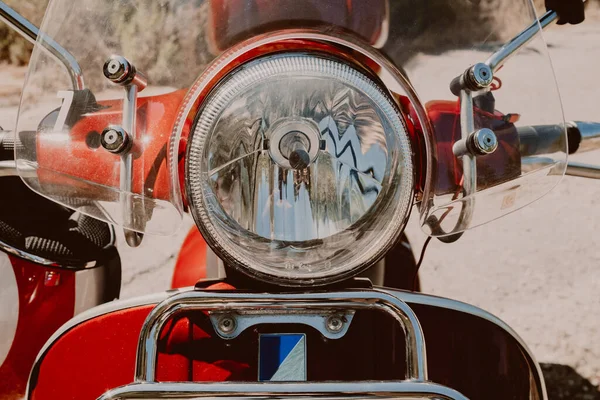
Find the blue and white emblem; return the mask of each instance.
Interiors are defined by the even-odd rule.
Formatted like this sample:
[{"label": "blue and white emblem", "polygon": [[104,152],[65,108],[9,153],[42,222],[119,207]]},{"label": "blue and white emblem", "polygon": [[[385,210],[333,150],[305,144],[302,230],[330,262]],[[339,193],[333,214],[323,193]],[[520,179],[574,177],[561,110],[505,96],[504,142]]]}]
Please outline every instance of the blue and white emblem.
[{"label": "blue and white emblem", "polygon": [[261,334],[259,337],[259,354],[258,381],[306,381],[307,377],[306,368],[306,334]]}]

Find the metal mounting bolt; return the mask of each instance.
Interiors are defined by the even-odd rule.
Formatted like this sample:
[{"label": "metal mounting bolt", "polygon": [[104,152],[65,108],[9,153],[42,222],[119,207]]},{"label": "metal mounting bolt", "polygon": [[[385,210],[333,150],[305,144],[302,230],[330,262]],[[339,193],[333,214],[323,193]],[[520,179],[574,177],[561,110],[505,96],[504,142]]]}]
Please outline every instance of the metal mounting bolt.
[{"label": "metal mounting bolt", "polygon": [[126,80],[131,75],[135,73],[135,72],[128,60],[121,56],[113,55],[106,61],[103,68],[103,72],[106,78],[110,80],[115,83],[120,83]]},{"label": "metal mounting bolt", "polygon": [[329,332],[334,333],[338,333],[343,329],[344,325],[344,319],[342,316],[338,315],[332,315],[327,318],[326,323],[326,328]]},{"label": "metal mounting bolt", "polygon": [[114,83],[123,86],[136,85],[139,91],[143,90],[147,85],[147,80],[145,76],[139,72],[137,70],[134,65],[129,62],[126,58],[117,55],[113,55],[104,63],[103,70],[104,76]]},{"label": "metal mounting bolt", "polygon": [[464,140],[457,141],[453,146],[453,152],[458,157],[468,154],[475,156],[482,156],[491,154],[498,148],[498,141],[494,132],[487,128],[483,128],[472,133]]},{"label": "metal mounting bolt", "polygon": [[102,133],[100,139],[102,147],[108,151],[112,153],[119,154],[129,150],[131,145],[131,140],[128,133],[122,128],[117,126],[112,126],[105,129]]},{"label": "metal mounting bolt", "polygon": [[492,84],[493,80],[493,72],[490,67],[486,64],[482,63],[477,63],[469,70],[469,74],[471,79],[474,84],[473,87],[480,89],[486,88]]},{"label": "metal mounting bolt", "polygon": [[478,63],[470,67],[457,77],[450,82],[450,90],[454,95],[459,96],[461,91],[477,91],[488,88],[492,84],[494,76],[493,70],[485,63]]},{"label": "metal mounting bolt", "polygon": [[230,334],[235,330],[237,325],[236,322],[235,318],[230,315],[224,315],[219,319],[217,324],[217,328],[220,332],[221,333],[226,335]]},{"label": "metal mounting bolt", "polygon": [[478,130],[471,135],[471,140],[476,151],[480,155],[485,155],[493,153],[497,149],[498,145],[498,141],[496,136],[494,132],[489,129],[486,128]]}]

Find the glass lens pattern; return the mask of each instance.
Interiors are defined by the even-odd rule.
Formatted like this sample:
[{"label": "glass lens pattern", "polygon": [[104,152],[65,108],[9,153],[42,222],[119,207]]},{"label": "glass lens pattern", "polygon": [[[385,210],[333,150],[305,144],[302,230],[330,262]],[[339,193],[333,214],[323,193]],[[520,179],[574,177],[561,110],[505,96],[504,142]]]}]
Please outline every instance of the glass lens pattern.
[{"label": "glass lens pattern", "polygon": [[266,57],[239,68],[214,89],[207,99],[191,135],[187,163],[187,185],[194,215],[209,243],[227,260],[249,272],[296,284],[339,279],[377,259],[402,231],[412,198],[413,180],[410,144],[402,117],[392,101],[369,77],[344,63],[313,55],[289,54]]}]

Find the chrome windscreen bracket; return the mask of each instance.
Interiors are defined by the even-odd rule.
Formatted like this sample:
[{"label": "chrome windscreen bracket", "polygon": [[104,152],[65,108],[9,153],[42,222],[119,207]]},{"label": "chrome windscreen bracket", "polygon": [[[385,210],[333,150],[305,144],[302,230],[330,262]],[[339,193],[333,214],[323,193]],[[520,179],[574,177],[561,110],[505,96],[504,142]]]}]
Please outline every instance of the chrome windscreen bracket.
[{"label": "chrome windscreen bracket", "polygon": [[120,200],[125,226],[135,228],[135,230],[124,229],[124,233],[128,246],[135,247],[140,245],[144,235],[138,232],[143,230],[145,224],[144,209],[135,200],[133,196],[133,164],[135,145],[141,141],[136,128],[137,100],[138,93],[142,91],[147,85],[147,80],[143,73],[138,72],[134,65],[122,56],[113,55],[104,63],[103,72],[105,77],[114,83],[123,87],[125,93],[123,103],[122,126],[111,125],[104,129],[101,135],[101,145],[109,152],[120,155],[121,159],[120,176]]},{"label": "chrome windscreen bracket", "polygon": [[453,241],[460,237],[460,233],[470,226],[474,211],[475,203],[474,195],[477,191],[477,157],[491,154],[498,148],[498,140],[494,132],[488,128],[479,129],[475,128],[473,93],[489,91],[494,79],[495,73],[513,56],[533,39],[539,31],[558,19],[557,12],[549,11],[495,52],[484,62],[474,64],[450,82],[450,89],[453,94],[459,97],[460,109],[461,137],[453,146],[453,154],[462,161],[463,176],[462,189],[462,207],[460,216],[456,225],[452,231],[447,232],[448,236],[443,241]]}]

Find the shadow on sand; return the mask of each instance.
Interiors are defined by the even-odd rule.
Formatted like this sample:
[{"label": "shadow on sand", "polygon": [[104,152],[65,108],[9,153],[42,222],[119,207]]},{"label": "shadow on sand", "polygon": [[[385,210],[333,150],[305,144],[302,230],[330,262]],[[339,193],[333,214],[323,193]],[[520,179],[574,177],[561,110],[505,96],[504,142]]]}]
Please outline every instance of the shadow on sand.
[{"label": "shadow on sand", "polygon": [[576,400],[600,400],[600,393],[599,388],[595,386],[588,380],[577,373],[572,367],[558,364],[541,364],[542,369],[547,389],[549,400],[559,400],[563,399]]}]

